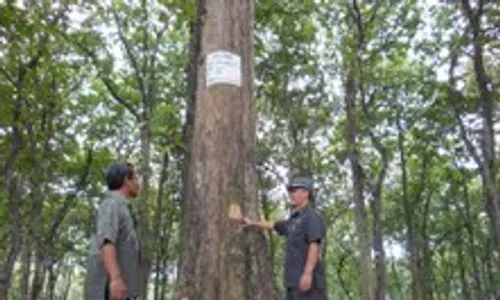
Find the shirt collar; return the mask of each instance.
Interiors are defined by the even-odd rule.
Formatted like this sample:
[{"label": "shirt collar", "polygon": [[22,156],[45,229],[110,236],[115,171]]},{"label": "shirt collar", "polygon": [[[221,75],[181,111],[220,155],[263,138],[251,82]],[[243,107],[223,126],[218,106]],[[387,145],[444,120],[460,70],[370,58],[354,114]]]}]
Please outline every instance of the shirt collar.
[{"label": "shirt collar", "polygon": [[108,195],[114,198],[122,200],[126,205],[130,204],[130,203],[129,199],[124,196],[123,194],[118,191],[114,190],[115,191],[110,191],[109,190]]}]

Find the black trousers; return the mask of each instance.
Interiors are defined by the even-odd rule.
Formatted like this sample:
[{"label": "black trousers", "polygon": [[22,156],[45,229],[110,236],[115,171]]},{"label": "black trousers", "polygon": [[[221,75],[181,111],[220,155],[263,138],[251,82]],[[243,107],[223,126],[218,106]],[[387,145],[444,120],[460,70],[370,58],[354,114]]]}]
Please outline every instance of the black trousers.
[{"label": "black trousers", "polygon": [[320,289],[312,287],[309,291],[305,292],[302,292],[295,288],[287,288],[286,296],[286,300],[326,300],[326,292],[324,289]]}]

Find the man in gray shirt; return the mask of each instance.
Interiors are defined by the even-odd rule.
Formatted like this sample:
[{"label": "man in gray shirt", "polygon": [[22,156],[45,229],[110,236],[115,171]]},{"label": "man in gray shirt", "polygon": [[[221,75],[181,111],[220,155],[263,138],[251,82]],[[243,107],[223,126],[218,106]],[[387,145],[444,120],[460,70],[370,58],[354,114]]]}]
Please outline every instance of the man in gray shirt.
[{"label": "man in gray shirt", "polygon": [[311,206],[311,202],[313,195],[313,181],[308,178],[296,178],[290,182],[287,186],[293,211],[288,219],[274,222],[265,220],[259,221],[243,218],[245,226],[255,226],[266,229],[273,229],[279,234],[286,237],[286,251],[284,277],[287,300],[326,300],[326,284],[324,263],[321,258],[321,248],[326,235],[326,226],[319,212]]},{"label": "man in gray shirt", "polygon": [[127,163],[111,163],[105,173],[105,179],[109,191],[100,201],[95,220],[96,229],[92,240],[90,254],[88,258],[87,272],[85,280],[85,288],[84,292],[86,300],[126,300],[139,296],[139,244],[135,229],[135,224],[130,207],[129,200],[137,197],[139,190],[138,178],[131,164]]}]

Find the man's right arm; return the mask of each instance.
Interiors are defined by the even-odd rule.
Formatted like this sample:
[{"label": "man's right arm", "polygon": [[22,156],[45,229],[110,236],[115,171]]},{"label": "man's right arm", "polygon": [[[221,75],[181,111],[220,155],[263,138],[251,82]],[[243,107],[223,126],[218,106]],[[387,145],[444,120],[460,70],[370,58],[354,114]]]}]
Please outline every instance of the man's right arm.
[{"label": "man's right arm", "polygon": [[285,221],[280,221],[264,220],[258,221],[250,219],[245,217],[243,221],[246,226],[253,226],[269,230],[275,230],[278,234],[282,235],[286,235],[287,233],[287,222]]},{"label": "man's right arm", "polygon": [[275,223],[274,221],[270,220],[271,221],[265,220],[261,220],[259,221],[250,219],[245,217],[243,220],[245,225],[248,226],[258,227],[264,229],[270,230],[274,229]]}]

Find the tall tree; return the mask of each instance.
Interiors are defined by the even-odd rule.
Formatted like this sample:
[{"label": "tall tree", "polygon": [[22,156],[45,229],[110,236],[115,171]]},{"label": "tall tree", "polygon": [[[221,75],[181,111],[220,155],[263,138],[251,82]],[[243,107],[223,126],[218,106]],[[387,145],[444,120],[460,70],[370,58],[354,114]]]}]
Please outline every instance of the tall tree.
[{"label": "tall tree", "polygon": [[452,56],[450,63],[449,79],[450,87],[454,92],[450,93],[450,102],[456,117],[462,139],[465,144],[467,149],[478,167],[483,182],[485,199],[485,209],[490,219],[492,236],[497,246],[497,256],[500,255],[500,192],[498,191],[496,159],[494,128],[494,115],[495,107],[499,105],[494,100],[493,85],[485,65],[485,48],[492,42],[487,36],[480,19],[485,18],[486,13],[495,13],[495,6],[482,0],[475,5],[469,0],[461,0],[463,12],[468,23],[464,33],[465,37],[469,37],[472,45],[472,59],[475,82],[475,88],[479,105],[478,114],[482,122],[479,138],[479,147],[476,148],[474,140],[467,133],[467,129],[464,125],[462,118],[461,111],[456,107],[455,98],[464,101],[463,96],[455,91],[456,80],[455,69],[457,65],[458,49],[451,48]]},{"label": "tall tree", "polygon": [[[86,57],[91,61],[97,72],[96,87],[106,91],[102,94],[127,112],[122,115],[133,122],[132,134],[138,136],[139,144],[138,167],[141,178],[141,200],[134,203],[138,218],[138,233],[141,244],[141,297],[147,297],[150,276],[153,265],[155,242],[159,235],[153,232],[152,228],[157,227],[161,214],[157,212],[154,218],[150,208],[154,207],[152,182],[154,178],[152,168],[159,146],[154,140],[167,133],[160,133],[156,125],[162,120],[163,129],[170,130],[176,119],[174,105],[170,105],[183,96],[177,84],[183,77],[175,72],[182,69],[185,62],[183,39],[176,35],[175,30],[182,31],[191,14],[191,9],[185,9],[192,1],[162,3],[143,0],[134,2],[93,3],[90,7],[97,10],[97,13],[90,13],[85,21],[87,27],[83,26],[73,34],[66,36],[77,48]],[[175,130],[169,132],[168,142],[176,143]],[[102,32],[100,27],[103,23],[111,29],[111,34]],[[166,14],[170,11],[182,10],[178,15]],[[122,59],[117,58],[117,52],[123,55]],[[161,76],[169,71],[170,76]],[[123,68],[118,67],[119,64],[125,64]]]},{"label": "tall tree", "polygon": [[[272,279],[272,274],[265,244],[265,236],[260,232],[243,230],[228,219],[230,204],[238,204],[246,214],[255,217],[258,211],[254,150],[256,129],[253,96],[254,59],[253,54],[253,21],[254,5],[252,1],[231,1],[199,0],[198,5],[198,18],[194,36],[199,39],[193,43],[198,48],[193,51],[196,66],[192,78],[195,82],[194,117],[189,142],[189,154],[187,162],[182,203],[181,239],[181,255],[179,265],[179,275],[175,299],[187,299],[229,299],[278,299],[278,294]],[[224,63],[232,64],[233,82],[224,82],[208,85],[212,72],[224,67]],[[227,51],[224,56],[233,55],[232,62],[213,60],[210,66],[211,56],[219,51]]]}]

